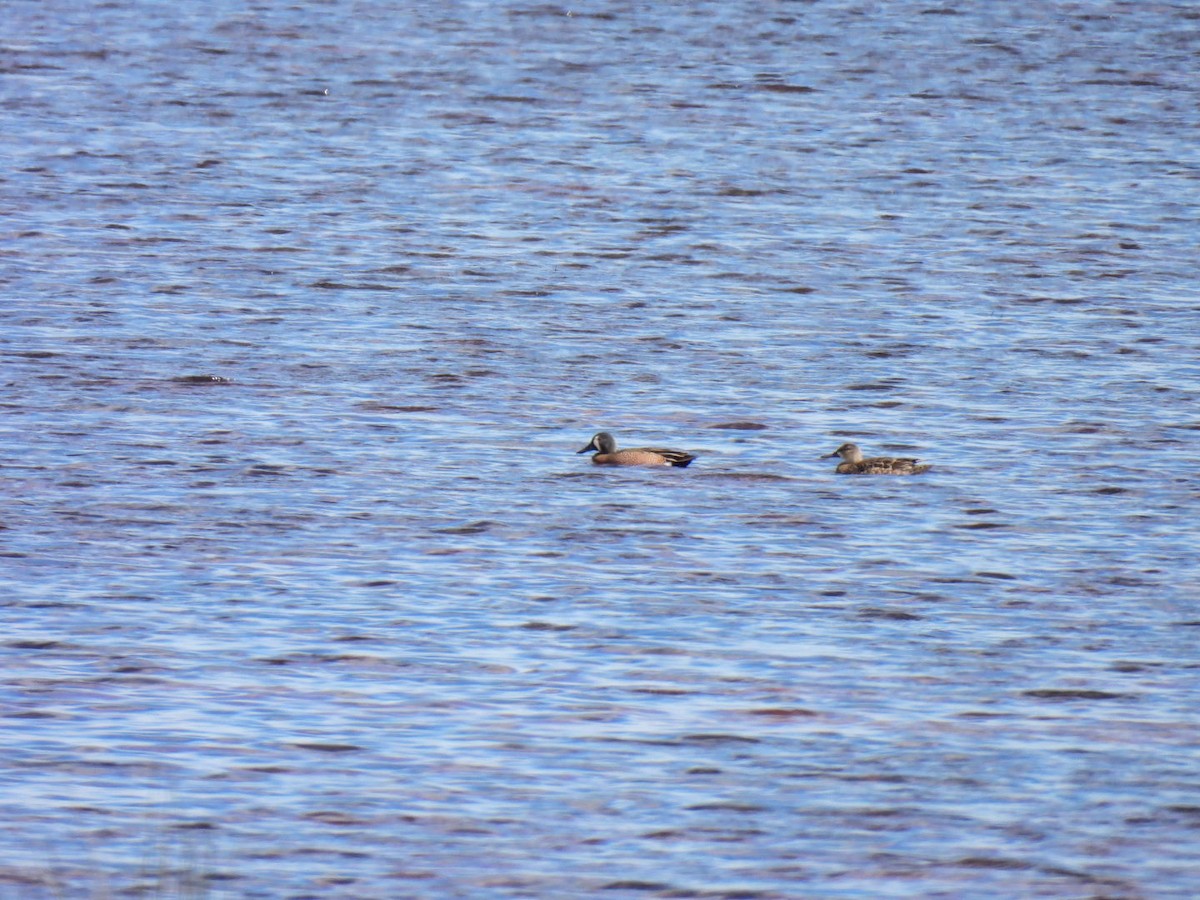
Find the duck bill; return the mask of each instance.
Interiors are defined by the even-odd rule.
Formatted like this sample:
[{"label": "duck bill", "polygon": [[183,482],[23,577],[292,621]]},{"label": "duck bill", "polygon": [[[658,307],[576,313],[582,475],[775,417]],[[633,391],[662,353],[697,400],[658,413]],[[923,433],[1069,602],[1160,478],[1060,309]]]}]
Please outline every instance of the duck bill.
[{"label": "duck bill", "polygon": [[596,449],[593,442],[589,444],[577,452],[577,455],[585,453]]}]

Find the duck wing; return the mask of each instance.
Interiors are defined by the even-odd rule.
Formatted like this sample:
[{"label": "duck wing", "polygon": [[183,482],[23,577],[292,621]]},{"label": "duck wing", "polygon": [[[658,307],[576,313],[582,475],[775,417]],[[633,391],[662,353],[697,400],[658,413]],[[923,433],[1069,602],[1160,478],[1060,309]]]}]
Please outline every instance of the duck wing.
[{"label": "duck wing", "polygon": [[695,459],[694,455],[678,450],[659,448],[644,448],[649,452],[657,454],[663,457],[671,466],[682,467],[686,467]]}]

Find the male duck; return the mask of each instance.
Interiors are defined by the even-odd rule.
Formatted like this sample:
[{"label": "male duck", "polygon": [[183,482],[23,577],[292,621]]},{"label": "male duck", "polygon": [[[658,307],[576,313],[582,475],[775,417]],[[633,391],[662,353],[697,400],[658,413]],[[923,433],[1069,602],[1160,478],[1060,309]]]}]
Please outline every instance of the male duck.
[{"label": "male duck", "polygon": [[878,474],[897,475],[920,474],[926,472],[932,467],[928,464],[920,464],[916,458],[885,457],[864,458],[859,447],[852,443],[845,443],[836,450],[820,458],[840,457],[842,461],[836,466],[836,474]]},{"label": "male duck", "polygon": [[590,451],[596,451],[592,457],[592,463],[599,465],[628,466],[663,466],[687,467],[695,457],[691,454],[677,450],[654,448],[644,448],[616,450],[616,442],[612,435],[606,432],[596,433],[587,446],[577,452],[581,454]]}]

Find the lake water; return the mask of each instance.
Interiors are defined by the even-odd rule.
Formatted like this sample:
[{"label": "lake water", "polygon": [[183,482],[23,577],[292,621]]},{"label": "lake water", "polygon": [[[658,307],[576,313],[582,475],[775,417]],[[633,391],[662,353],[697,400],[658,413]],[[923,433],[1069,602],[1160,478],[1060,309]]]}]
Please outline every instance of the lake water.
[{"label": "lake water", "polygon": [[[306,898],[1193,898],[1200,890],[1200,481],[1199,103],[1200,9],[1190,2],[626,2],[108,2],[9,0],[0,48],[0,379],[0,567],[0,896]],[[603,469],[574,453],[602,429],[626,446],[675,446],[698,455],[689,469]],[[914,478],[838,477],[826,455],[845,440],[934,464]]]}]

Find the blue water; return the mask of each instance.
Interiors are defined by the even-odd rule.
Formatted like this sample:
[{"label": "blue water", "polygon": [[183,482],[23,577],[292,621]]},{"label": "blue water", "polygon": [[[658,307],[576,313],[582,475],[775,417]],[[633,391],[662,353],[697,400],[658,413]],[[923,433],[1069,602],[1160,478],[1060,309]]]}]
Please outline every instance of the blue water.
[{"label": "blue water", "polygon": [[[12,3],[0,43],[0,470],[5,498],[0,530],[0,897],[419,898],[1195,897],[1200,879],[1198,458],[1200,321],[1195,272],[1200,185],[1195,77],[1200,14],[1191,3],[696,2],[691,4],[385,3]],[[674,446],[698,455],[689,469],[603,469],[574,453],[601,429],[626,446]],[[914,478],[840,477],[823,456],[845,441],[934,464]]]}]

